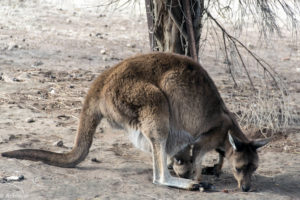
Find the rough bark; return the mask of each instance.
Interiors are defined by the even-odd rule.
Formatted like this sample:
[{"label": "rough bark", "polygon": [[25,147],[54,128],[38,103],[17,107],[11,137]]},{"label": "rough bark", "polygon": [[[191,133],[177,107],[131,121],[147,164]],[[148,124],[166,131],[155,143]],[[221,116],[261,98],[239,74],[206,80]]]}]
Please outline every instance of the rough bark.
[{"label": "rough bark", "polygon": [[204,10],[203,7],[203,0],[146,0],[147,16],[150,40],[150,44],[153,50],[168,52],[172,52],[190,56],[192,56],[196,61],[198,57],[199,45],[202,27],[201,23]]}]

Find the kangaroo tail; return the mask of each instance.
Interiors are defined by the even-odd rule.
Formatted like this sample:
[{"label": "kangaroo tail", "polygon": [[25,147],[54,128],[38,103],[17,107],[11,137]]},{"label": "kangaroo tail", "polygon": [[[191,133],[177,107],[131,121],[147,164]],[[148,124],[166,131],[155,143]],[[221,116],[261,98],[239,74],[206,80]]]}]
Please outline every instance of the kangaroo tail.
[{"label": "kangaroo tail", "polygon": [[41,161],[47,164],[62,167],[68,168],[75,167],[79,163],[84,160],[88,153],[90,148],[97,125],[99,124],[102,117],[98,107],[96,109],[95,105],[90,104],[91,99],[87,98],[85,102],[81,113],[79,126],[74,145],[71,151],[66,153],[57,153],[43,150],[29,149],[24,149],[6,152],[2,153],[2,156],[5,157],[21,159],[36,161]]}]

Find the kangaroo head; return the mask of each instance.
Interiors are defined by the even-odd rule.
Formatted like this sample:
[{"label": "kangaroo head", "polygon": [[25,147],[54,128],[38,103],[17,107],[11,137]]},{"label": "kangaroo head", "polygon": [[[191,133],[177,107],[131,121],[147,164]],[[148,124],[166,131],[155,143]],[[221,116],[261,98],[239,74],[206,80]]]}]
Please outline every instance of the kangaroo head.
[{"label": "kangaroo head", "polygon": [[173,169],[177,176],[184,178],[189,178],[191,172],[192,166],[192,156],[190,155],[191,147],[189,144],[187,147],[186,147],[175,155],[173,158]]},{"label": "kangaroo head", "polygon": [[253,173],[257,168],[258,166],[258,158],[257,149],[265,145],[270,141],[267,139],[256,141],[247,142],[247,143],[243,142],[237,138],[229,134],[229,140],[230,144],[232,147],[232,154],[229,155],[229,160],[231,161],[233,174],[238,183],[238,187],[241,188],[245,192],[249,191],[251,187],[251,177]]}]

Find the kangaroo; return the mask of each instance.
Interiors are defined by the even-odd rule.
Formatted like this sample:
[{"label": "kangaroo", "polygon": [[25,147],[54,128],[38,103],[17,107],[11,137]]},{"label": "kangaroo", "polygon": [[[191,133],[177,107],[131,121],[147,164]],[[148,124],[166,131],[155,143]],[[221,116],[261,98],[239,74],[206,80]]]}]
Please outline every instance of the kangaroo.
[{"label": "kangaroo", "polygon": [[199,181],[171,176],[168,169],[167,160],[175,156],[179,152],[187,148],[192,144],[197,144],[194,152],[201,152],[193,159],[197,164],[204,151],[208,149],[224,146],[227,156],[231,158],[233,165],[243,171],[249,170],[254,171],[257,165],[257,154],[252,145],[256,146],[257,142],[248,142],[241,131],[238,139],[249,144],[249,148],[242,148],[238,141],[234,139],[229,143],[225,132],[232,129],[235,134],[238,126],[233,122],[231,114],[227,109],[213,81],[204,69],[190,58],[176,54],[166,53],[149,53],[151,54],[140,55],[126,59],[103,73],[93,82],[85,99],[81,113],[78,130],[72,150],[66,153],[57,153],[43,150],[27,149],[16,150],[2,153],[3,157],[41,161],[47,164],[65,168],[74,167],[85,159],[91,146],[96,127],[104,117],[113,124],[126,130],[135,146],[143,150],[152,151],[153,165],[153,183],[173,187],[190,190],[199,189]]}]

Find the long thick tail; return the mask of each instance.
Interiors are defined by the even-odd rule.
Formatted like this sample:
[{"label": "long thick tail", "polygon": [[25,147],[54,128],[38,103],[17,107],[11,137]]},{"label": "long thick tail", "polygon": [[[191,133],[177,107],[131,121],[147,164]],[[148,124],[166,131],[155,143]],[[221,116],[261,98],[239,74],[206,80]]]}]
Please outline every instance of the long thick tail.
[{"label": "long thick tail", "polygon": [[2,153],[2,156],[5,157],[21,159],[36,161],[41,161],[47,164],[66,168],[71,167],[75,167],[79,163],[84,160],[88,153],[91,145],[96,128],[100,121],[102,117],[100,113],[99,109],[96,108],[96,105],[91,105],[89,100],[87,99],[84,104],[81,114],[79,126],[75,141],[74,147],[70,152],[64,153],[57,153],[43,150],[29,149],[24,149],[6,152]]}]

